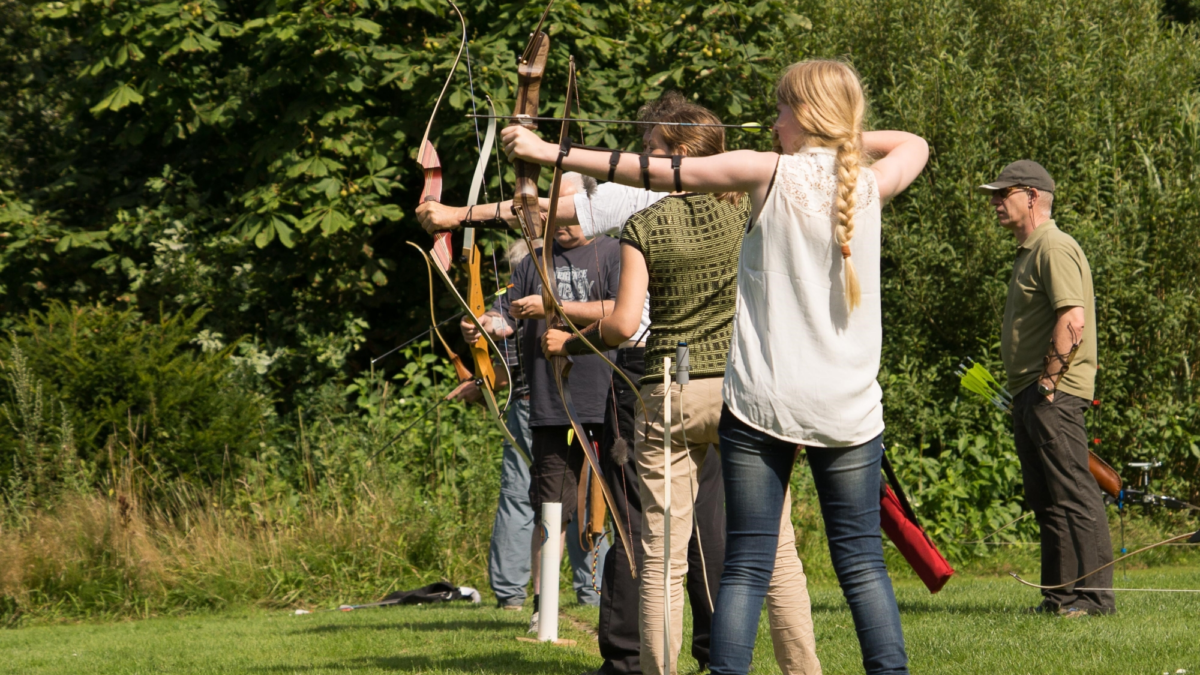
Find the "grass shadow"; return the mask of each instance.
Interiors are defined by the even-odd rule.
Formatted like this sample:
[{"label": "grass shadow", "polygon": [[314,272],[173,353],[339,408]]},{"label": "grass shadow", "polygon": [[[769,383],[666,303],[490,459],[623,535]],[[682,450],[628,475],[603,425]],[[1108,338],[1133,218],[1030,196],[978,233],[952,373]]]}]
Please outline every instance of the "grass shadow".
[{"label": "grass shadow", "polygon": [[[498,650],[485,656],[437,656],[403,655],[383,657],[362,657],[319,664],[303,665],[283,665],[265,666],[249,669],[249,672],[271,673],[276,672],[309,672],[321,670],[343,671],[378,670],[400,672],[443,672],[447,671],[480,672],[503,675],[527,675],[540,672],[557,673],[563,671],[563,654],[535,653],[536,647],[525,649],[515,648]],[[595,657],[580,653],[580,668],[584,668]]]},{"label": "grass shadow", "polygon": [[464,619],[443,621],[417,622],[410,618],[402,618],[393,622],[362,624],[328,624],[298,629],[291,632],[298,635],[310,634],[315,635],[359,631],[381,631],[408,630],[416,632],[444,632],[464,630],[503,632],[513,631],[515,635],[518,630],[523,628],[522,624],[496,619]]}]

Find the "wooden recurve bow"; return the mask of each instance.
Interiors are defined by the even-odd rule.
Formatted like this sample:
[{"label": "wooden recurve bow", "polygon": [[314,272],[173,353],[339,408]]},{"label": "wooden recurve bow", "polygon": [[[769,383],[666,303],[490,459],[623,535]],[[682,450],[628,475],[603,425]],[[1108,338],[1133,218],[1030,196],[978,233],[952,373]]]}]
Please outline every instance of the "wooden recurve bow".
[{"label": "wooden recurve bow", "polygon": [[[553,248],[558,198],[563,172],[556,167],[551,187],[549,215],[543,229],[537,190],[537,179],[541,165],[514,159],[514,169],[517,179],[513,203],[525,239],[532,256],[536,251],[532,240],[540,234],[544,236],[541,261],[533,261],[541,282],[547,329],[567,327],[578,333],[566,315],[555,294]],[[601,470],[597,454],[573,407],[568,378],[572,362],[569,357],[553,356],[550,361],[556,385],[568,419],[583,451],[586,461],[614,517],[614,527],[624,546],[633,576],[637,576],[631,540],[617,513],[615,497]],[[521,58],[518,68],[519,83],[514,124],[532,127],[533,123],[521,117],[537,117],[538,96],[549,47],[549,37],[541,31],[541,21]],[[569,110],[576,83],[573,58],[568,79],[567,114],[562,126],[560,141],[569,131]],[[602,354],[596,351],[616,372],[625,375]],[[638,389],[630,383],[635,393]]]},{"label": "wooden recurve bow", "polygon": [[[435,270],[481,335],[470,347],[475,367],[474,375],[466,368],[461,359],[449,347],[433,320],[434,331],[450,356],[460,383],[473,380],[481,393],[489,413],[506,439],[527,465],[533,463],[507,427],[504,411],[500,409],[495,396],[496,377],[488,347],[500,354],[500,350],[478,319],[487,311],[483,298],[480,275],[480,254],[474,242],[474,228],[468,228],[469,236],[464,241],[464,257],[469,279],[468,295],[470,302],[463,299],[448,274],[452,262],[451,233],[447,231],[435,234],[433,247],[428,254],[418,245],[406,242],[422,253],[431,271],[431,319],[433,315],[432,272]],[[418,159],[424,173],[425,181],[420,202],[440,202],[442,183],[441,164],[429,135],[438,108],[449,86],[467,42],[467,31],[464,16],[452,0],[446,0],[457,16],[462,27],[462,36],[459,50],[435,105],[420,145]],[[488,134],[473,180],[471,202],[476,200],[484,166],[494,138],[494,124],[489,124]],[[501,364],[507,372],[507,366],[502,360]]]},{"label": "wooden recurve bow", "polygon": [[1161,541],[1146,546],[1110,561],[1073,580],[1055,585],[1043,585],[1035,584],[1024,579],[1015,573],[1009,573],[1014,579],[1024,585],[1038,589],[1049,590],[1065,588],[1071,586],[1103,570],[1131,557],[1152,549],[1188,539],[1189,543],[1200,543],[1200,529],[1195,532],[1187,532],[1169,537]]}]

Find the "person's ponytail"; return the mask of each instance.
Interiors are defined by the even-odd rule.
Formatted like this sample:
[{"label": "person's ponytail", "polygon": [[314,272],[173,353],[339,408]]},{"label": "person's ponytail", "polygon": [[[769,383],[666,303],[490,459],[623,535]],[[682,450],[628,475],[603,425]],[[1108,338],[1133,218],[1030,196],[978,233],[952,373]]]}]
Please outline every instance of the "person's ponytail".
[{"label": "person's ponytail", "polygon": [[854,233],[854,222],[853,218],[856,207],[857,187],[861,164],[861,136],[857,134],[838,145],[835,165],[837,180],[837,222],[835,226],[835,238],[840,247],[838,253],[843,257],[844,275],[844,288],[848,314],[861,305],[861,288],[850,250],[850,243]]}]

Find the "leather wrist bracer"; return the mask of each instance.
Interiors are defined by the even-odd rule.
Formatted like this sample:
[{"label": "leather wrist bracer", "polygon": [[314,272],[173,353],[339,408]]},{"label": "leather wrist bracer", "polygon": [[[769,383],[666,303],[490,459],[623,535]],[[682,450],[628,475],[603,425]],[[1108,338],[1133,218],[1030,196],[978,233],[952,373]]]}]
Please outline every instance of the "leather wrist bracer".
[{"label": "leather wrist bracer", "polygon": [[585,344],[585,340],[601,352],[613,349],[604,342],[600,328],[600,322],[597,321],[581,329],[579,334],[574,335],[564,343],[564,349],[571,356],[589,355],[595,353]]}]

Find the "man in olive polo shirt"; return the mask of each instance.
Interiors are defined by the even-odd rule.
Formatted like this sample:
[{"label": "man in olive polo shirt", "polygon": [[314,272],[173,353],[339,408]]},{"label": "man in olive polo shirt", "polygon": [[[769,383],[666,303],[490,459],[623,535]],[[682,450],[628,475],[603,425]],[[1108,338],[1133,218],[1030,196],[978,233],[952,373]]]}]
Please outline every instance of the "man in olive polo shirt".
[{"label": "man in olive polo shirt", "polygon": [[[989,194],[1000,225],[1015,235],[1018,245],[1003,321],[1001,350],[1013,403],[1013,427],[1027,501],[1040,526],[1042,585],[1054,586],[1071,581],[1110,562],[1113,557],[1107,518],[1100,490],[1088,467],[1088,444],[1083,415],[1093,399],[1097,352],[1093,286],[1088,261],[1075,239],[1058,229],[1051,215],[1055,183],[1043,166],[1028,159],[1009,164],[994,181],[978,188]],[[1111,613],[1116,609],[1113,591],[1076,590],[1076,588],[1112,588],[1112,568],[1108,566],[1074,585],[1042,591],[1044,601],[1030,611],[1071,617]]]}]

